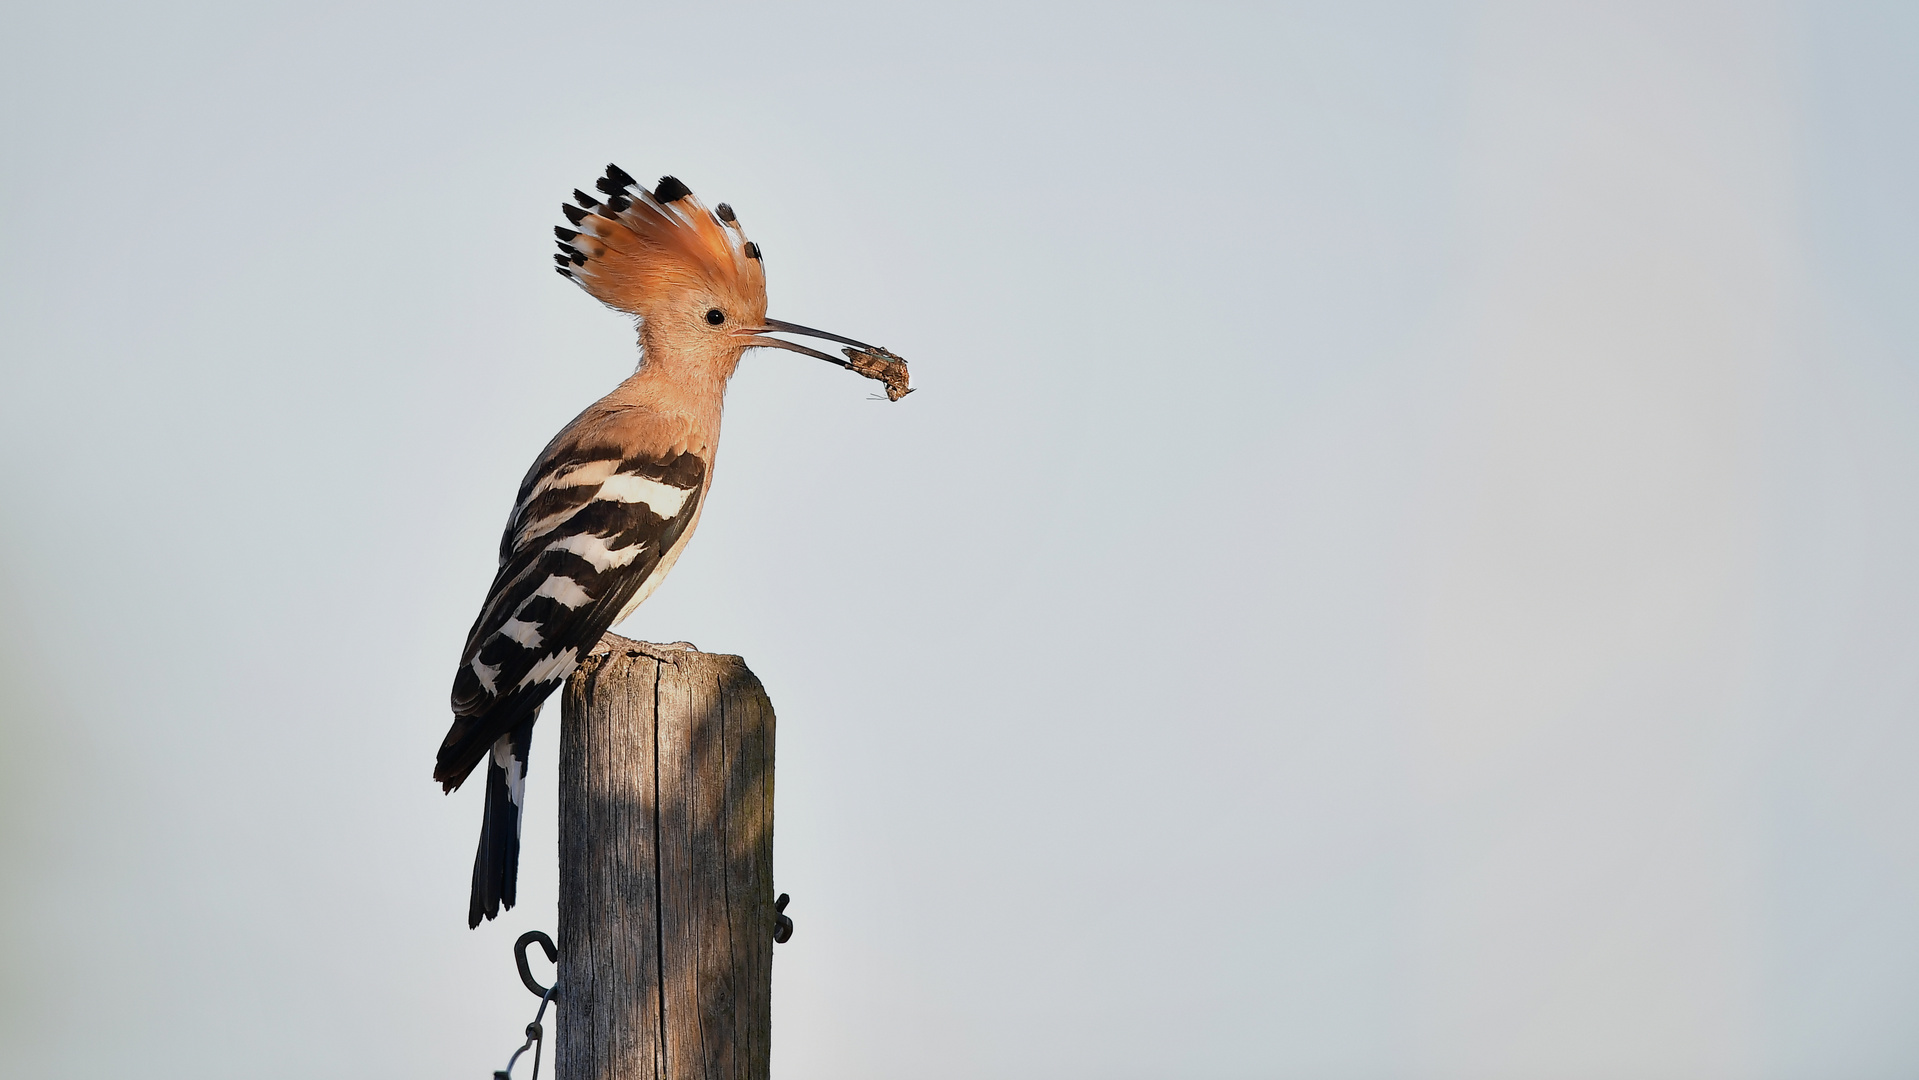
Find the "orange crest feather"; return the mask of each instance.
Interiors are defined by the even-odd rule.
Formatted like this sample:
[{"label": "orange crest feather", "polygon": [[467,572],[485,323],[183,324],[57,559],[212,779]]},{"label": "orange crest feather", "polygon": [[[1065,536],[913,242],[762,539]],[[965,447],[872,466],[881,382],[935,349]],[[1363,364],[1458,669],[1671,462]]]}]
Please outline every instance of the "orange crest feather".
[{"label": "orange crest feather", "polygon": [[671,176],[663,177],[655,191],[649,192],[614,164],[596,185],[606,196],[604,202],[576,189],[576,206],[561,206],[575,228],[556,227],[560,250],[557,269],[606,305],[646,318],[655,305],[670,296],[694,290],[715,293],[740,310],[765,311],[765,279],[758,247],[748,240],[729,206],[710,211],[684,184]]}]

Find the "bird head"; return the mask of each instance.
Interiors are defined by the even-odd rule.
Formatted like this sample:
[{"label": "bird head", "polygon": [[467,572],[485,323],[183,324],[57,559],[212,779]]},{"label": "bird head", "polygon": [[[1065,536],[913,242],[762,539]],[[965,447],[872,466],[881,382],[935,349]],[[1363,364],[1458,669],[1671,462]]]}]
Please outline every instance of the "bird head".
[{"label": "bird head", "polygon": [[747,238],[735,212],[724,202],[710,209],[680,180],[665,175],[650,192],[615,164],[596,183],[600,198],[576,189],[574,203],[561,206],[572,227],[555,227],[558,240],[557,270],[606,305],[639,317],[643,362],[682,365],[728,378],[745,349],[761,345],[804,353],[846,367],[846,360],[768,335],[775,332],[801,334],[870,349],[856,340],[767,318],[764,266],[760,248]]}]

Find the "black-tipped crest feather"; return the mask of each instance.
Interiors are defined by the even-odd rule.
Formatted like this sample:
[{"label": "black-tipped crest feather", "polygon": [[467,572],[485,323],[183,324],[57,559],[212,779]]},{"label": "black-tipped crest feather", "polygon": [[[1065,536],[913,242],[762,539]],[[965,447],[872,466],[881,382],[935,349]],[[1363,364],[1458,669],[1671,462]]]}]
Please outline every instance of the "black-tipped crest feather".
[{"label": "black-tipped crest feather", "polygon": [[691,194],[691,190],[682,182],[671,175],[661,177],[654,194],[655,200],[663,205],[674,202]]}]

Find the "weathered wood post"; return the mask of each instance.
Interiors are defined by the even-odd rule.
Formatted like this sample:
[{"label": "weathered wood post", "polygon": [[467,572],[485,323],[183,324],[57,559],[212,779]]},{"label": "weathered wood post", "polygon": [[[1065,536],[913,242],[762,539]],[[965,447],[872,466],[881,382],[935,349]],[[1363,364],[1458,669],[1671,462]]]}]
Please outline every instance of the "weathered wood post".
[{"label": "weathered wood post", "polygon": [[559,1080],[763,1080],[769,1073],[771,964],[776,920],[772,871],[775,712],[759,682],[738,656],[700,654],[689,645],[658,646],[607,634],[565,686],[559,772],[559,890],[556,1070]]}]

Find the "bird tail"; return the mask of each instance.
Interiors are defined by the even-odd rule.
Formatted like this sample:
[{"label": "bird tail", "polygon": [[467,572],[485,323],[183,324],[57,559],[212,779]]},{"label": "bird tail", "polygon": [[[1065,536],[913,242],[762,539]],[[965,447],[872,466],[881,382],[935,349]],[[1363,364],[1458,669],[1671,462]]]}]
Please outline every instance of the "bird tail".
[{"label": "bird tail", "polygon": [[532,731],[532,718],[497,741],[488,757],[483,825],[474,867],[469,912],[469,927],[477,927],[482,920],[495,918],[503,907],[511,910],[515,903],[527,761]]}]

